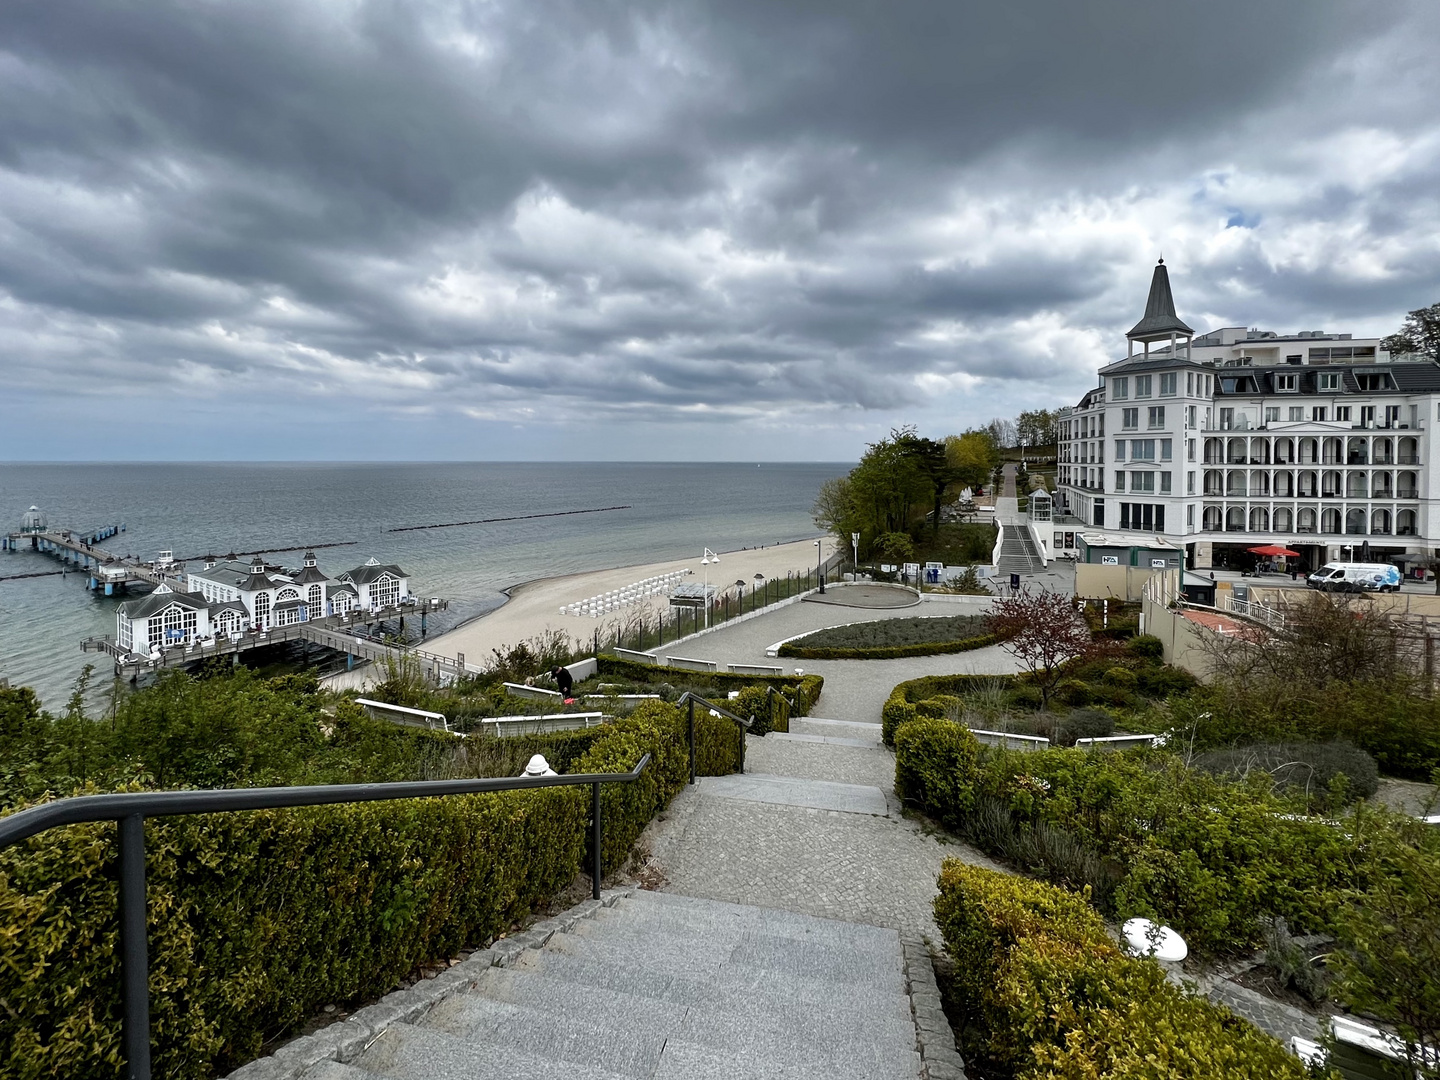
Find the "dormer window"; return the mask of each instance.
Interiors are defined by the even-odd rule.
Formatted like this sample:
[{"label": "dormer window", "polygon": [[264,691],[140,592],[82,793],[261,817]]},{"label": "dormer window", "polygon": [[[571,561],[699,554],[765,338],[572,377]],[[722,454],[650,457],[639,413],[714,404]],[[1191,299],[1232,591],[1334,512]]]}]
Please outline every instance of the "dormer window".
[{"label": "dormer window", "polygon": [[1318,375],[1318,389],[1322,392],[1338,392],[1340,388],[1340,372],[1323,372]]},{"label": "dormer window", "polygon": [[1275,388],[1276,392],[1295,392],[1297,389],[1297,375],[1293,374],[1278,374],[1274,376]]}]

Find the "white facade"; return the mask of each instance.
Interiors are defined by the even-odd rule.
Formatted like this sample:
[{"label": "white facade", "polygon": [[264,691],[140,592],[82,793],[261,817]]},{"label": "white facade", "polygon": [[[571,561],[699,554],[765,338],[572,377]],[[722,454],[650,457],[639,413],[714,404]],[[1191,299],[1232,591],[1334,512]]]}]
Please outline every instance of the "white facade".
[{"label": "white facade", "polygon": [[399,606],[410,597],[409,578],[397,565],[380,565],[373,559],[333,580],[319,570],[313,553],[306,553],[303,568],[296,573],[266,566],[258,557],[250,564],[206,558],[203,569],[185,574],[182,592],[163,584],[145,598],[122,604],[117,612],[117,642],[131,652],[149,655],[157,649],[237,636],[251,629],[260,631],[359,610],[372,612]]},{"label": "white facade", "polygon": [[[1341,558],[1381,559],[1405,552],[1433,554],[1440,543],[1440,475],[1431,469],[1440,414],[1440,366],[1429,360],[1389,357],[1376,340],[1313,332],[1287,336],[1227,327],[1192,339],[1134,353],[1125,359],[1100,369],[1101,381],[1061,422],[1058,474],[1059,500],[1074,529],[1085,526],[1160,536],[1184,546],[1190,566],[1222,565],[1248,547],[1277,543],[1302,552],[1302,562],[1312,567]],[[1163,265],[1152,288],[1152,307],[1170,302]]]}]

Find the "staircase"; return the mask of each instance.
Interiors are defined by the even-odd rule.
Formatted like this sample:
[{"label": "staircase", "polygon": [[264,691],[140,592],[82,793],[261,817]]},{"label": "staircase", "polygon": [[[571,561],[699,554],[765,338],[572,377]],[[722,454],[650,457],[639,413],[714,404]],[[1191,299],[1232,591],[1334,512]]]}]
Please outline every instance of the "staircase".
[{"label": "staircase", "polygon": [[1010,573],[1032,574],[1042,572],[1045,564],[1036,546],[1028,525],[1007,523],[1002,525],[1002,540],[997,570],[1002,577],[1007,578]]},{"label": "staircase", "polygon": [[391,1023],[382,1015],[352,1018],[363,1030],[331,1060],[316,1061],[297,1074],[302,1080],[487,1080],[604,1080],[744,1077],[768,1080],[872,1080],[923,1076],[900,939],[895,930],[637,889],[604,907],[597,903],[537,947],[487,951],[498,957],[460,975],[452,993]]}]

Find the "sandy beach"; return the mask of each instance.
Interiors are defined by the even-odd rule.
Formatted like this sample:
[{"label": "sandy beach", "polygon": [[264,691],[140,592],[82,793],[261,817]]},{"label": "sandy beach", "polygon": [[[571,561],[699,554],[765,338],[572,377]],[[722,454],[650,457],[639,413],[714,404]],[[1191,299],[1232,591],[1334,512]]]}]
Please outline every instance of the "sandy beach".
[{"label": "sandy beach", "polygon": [[[608,625],[609,620],[634,616],[645,606],[652,613],[666,608],[668,601],[662,595],[599,619],[561,614],[560,608],[596,595],[620,589],[645,579],[684,569],[694,571],[687,581],[702,582],[704,570],[698,552],[694,558],[638,565],[537,580],[509,589],[510,599],[498,609],[426,642],[425,650],[445,655],[463,653],[468,664],[483,664],[493,650],[508,647],[551,630],[563,631],[578,639],[588,639],[598,625]],[[733,587],[738,579],[752,585],[757,573],[770,578],[814,568],[817,560],[813,538],[775,546],[721,553],[720,564],[708,567],[710,584]],[[824,557],[830,556],[836,546],[833,537],[822,540]]]}]

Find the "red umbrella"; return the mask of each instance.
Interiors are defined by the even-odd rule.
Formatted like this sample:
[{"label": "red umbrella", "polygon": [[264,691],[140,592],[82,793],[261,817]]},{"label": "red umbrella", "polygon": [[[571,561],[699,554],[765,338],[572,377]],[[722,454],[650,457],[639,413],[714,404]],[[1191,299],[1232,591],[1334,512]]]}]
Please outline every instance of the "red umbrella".
[{"label": "red umbrella", "polygon": [[1246,549],[1251,553],[1268,557],[1299,557],[1300,553],[1278,545],[1265,545]]}]

